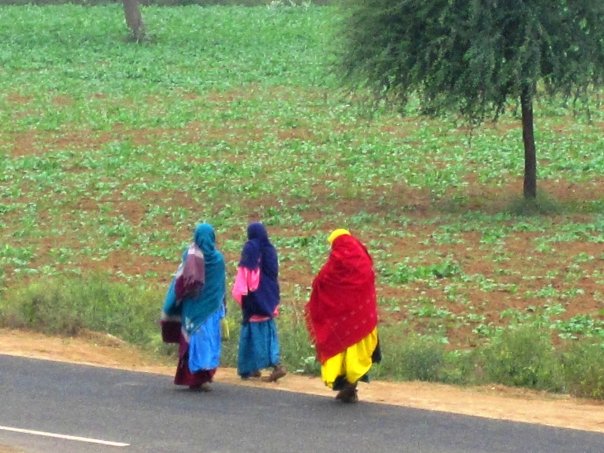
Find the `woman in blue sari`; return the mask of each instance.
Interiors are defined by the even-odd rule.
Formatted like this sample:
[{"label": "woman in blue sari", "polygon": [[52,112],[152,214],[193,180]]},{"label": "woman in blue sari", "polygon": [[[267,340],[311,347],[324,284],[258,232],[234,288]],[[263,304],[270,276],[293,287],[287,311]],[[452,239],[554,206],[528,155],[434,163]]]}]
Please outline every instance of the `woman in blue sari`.
[{"label": "woman in blue sari", "polygon": [[[175,286],[175,277],[171,282],[162,311],[162,319],[180,319],[182,325],[179,344],[179,360],[174,381],[175,385],[184,385],[193,390],[210,391],[209,384],[212,380],[220,361],[221,347],[220,321],[225,316],[225,265],[223,255],[215,248],[215,233],[212,226],[206,223],[197,225],[194,235],[194,242],[203,254],[205,273],[205,281],[201,290],[195,296],[186,296],[181,300],[177,300]],[[188,254],[185,250],[183,262]]]},{"label": "woman in blue sari", "polygon": [[238,358],[238,373],[244,380],[253,377],[261,377],[261,369],[272,367],[272,372],[263,379],[269,382],[274,382],[287,374],[280,362],[280,347],[274,318],[278,315],[278,307],[280,300],[280,292],[278,280],[278,257],[275,247],[270,243],[266,229],[262,223],[254,222],[249,225],[247,231],[248,239],[243,248],[237,274],[232,292],[234,298],[242,308],[243,321],[241,325]]}]

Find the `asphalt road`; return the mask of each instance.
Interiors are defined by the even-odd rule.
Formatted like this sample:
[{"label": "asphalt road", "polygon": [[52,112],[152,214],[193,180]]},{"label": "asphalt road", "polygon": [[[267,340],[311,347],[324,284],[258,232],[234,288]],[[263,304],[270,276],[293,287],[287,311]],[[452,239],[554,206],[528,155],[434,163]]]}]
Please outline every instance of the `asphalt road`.
[{"label": "asphalt road", "polygon": [[[0,445],[8,445],[30,452],[239,452],[243,451],[348,453],[403,452],[548,452],[604,452],[604,434],[554,428],[361,402],[355,405],[344,405],[326,397],[304,395],[281,391],[215,383],[211,393],[199,393],[175,387],[166,376],[68,364],[0,355]],[[14,428],[84,438],[79,440],[59,438],[14,431]],[[126,444],[120,447],[93,442],[89,440]]]}]

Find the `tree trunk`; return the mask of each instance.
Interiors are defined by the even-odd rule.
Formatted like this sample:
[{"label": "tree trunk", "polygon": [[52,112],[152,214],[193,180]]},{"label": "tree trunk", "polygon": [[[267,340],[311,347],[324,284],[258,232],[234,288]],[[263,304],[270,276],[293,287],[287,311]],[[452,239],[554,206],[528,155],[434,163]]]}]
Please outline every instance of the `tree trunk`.
[{"label": "tree trunk", "polygon": [[522,116],[523,135],[525,168],[524,169],[524,199],[535,199],[537,194],[537,178],[536,171],[537,167],[536,156],[536,151],[534,135],[533,120],[532,95],[530,88],[525,87],[522,92],[521,96]]},{"label": "tree trunk", "polygon": [[127,25],[131,31],[134,39],[139,42],[144,38],[145,32],[144,25],[140,11],[139,4],[138,0],[123,0],[124,12]]}]

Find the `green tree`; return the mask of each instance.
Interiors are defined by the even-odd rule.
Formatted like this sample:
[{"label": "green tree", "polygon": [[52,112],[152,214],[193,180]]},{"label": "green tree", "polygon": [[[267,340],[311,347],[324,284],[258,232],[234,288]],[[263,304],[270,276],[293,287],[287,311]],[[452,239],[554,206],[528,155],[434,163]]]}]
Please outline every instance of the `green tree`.
[{"label": "green tree", "polygon": [[512,101],[521,105],[524,152],[524,198],[535,198],[537,193],[537,168],[535,142],[533,130],[533,102],[539,96],[561,96],[575,100],[589,97],[604,81],[604,0],[343,0],[348,8],[343,33],[345,43],[341,63],[350,82],[366,84],[379,97],[403,106],[412,92],[419,97],[423,113],[434,115],[449,111],[459,112],[474,124],[479,124],[488,117],[497,118]]}]

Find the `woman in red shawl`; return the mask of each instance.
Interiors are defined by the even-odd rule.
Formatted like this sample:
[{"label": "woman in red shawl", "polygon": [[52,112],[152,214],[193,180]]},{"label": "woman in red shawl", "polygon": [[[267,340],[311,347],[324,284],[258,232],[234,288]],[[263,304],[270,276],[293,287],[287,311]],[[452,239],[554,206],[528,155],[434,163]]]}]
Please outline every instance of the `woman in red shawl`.
[{"label": "woman in red shawl", "polygon": [[310,299],[305,308],[308,329],[315,346],[323,380],[327,386],[339,392],[335,398],[349,404],[358,401],[356,386],[359,380],[368,381],[368,373],[373,363],[380,361],[377,327],[377,309],[373,263],[366,247],[347,230],[337,229],[331,233],[328,239],[332,246],[329,258],[313,282]]}]

